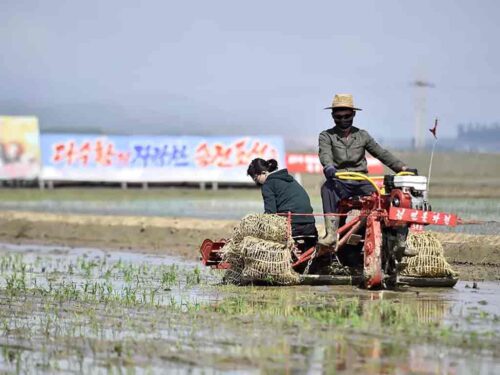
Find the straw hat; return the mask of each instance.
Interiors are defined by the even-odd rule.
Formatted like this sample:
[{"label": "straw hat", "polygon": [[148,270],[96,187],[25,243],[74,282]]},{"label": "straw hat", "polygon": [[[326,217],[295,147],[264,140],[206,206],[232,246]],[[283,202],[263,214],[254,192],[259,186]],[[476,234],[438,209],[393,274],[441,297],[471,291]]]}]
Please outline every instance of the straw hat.
[{"label": "straw hat", "polygon": [[354,97],[350,94],[336,94],[334,98],[331,106],[329,107],[324,108],[324,109],[345,108],[349,108],[357,111],[362,109],[354,107],[353,98]]}]

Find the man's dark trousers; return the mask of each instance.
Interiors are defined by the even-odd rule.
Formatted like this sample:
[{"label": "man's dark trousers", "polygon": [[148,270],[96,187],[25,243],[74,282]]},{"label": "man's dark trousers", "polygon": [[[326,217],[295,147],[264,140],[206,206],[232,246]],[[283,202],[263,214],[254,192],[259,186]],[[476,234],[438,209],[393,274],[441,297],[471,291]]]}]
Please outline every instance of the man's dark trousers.
[{"label": "man's dark trousers", "polygon": [[324,213],[334,213],[338,212],[339,200],[355,196],[365,196],[375,192],[375,188],[367,181],[357,181],[333,179],[327,179],[325,183],[322,186],[321,191],[321,195]]}]

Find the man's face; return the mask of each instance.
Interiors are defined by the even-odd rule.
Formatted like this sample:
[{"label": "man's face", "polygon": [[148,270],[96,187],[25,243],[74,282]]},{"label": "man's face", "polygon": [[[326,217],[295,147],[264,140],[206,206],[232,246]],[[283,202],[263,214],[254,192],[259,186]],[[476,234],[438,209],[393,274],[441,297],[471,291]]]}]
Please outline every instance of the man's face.
[{"label": "man's face", "polygon": [[355,116],[355,111],[351,109],[347,108],[338,108],[332,110],[332,117],[336,125],[342,129],[345,130],[349,129],[352,125],[353,123],[353,119]]}]

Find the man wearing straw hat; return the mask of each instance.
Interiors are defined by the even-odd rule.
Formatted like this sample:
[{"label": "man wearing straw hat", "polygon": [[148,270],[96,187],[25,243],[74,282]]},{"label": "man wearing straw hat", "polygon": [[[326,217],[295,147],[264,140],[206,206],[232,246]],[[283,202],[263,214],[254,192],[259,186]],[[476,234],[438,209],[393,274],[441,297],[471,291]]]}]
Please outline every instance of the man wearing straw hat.
[{"label": "man wearing straw hat", "polygon": [[[376,189],[367,181],[341,180],[334,177],[337,172],[351,172],[368,173],[367,164],[365,153],[367,151],[395,172],[406,171],[417,173],[416,169],[408,168],[405,164],[379,145],[366,131],[353,126],[353,120],[357,111],[362,110],[354,106],[352,94],[336,94],[331,106],[324,108],[331,110],[331,114],[335,124],[333,128],[321,132],[319,136],[319,156],[326,180],[321,189],[321,194],[324,213],[337,213],[339,200],[354,196],[370,195]],[[339,216],[325,216],[325,222],[326,236],[318,241],[321,245],[334,246],[337,239],[337,231],[339,224]]]}]

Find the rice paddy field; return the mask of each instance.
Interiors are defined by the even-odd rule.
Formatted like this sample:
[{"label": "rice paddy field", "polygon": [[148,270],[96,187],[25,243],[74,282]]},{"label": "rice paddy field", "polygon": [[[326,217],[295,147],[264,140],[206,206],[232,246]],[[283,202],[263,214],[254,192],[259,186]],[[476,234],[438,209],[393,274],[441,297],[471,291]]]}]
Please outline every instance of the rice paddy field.
[{"label": "rice paddy field", "polygon": [[[500,186],[496,156],[462,158],[460,163],[473,171],[466,177],[447,167],[449,155],[438,155],[435,172],[438,177],[431,184],[431,202],[434,210],[457,213],[461,218],[477,223],[453,228],[432,228],[446,244],[447,256],[462,276],[455,288],[403,288],[396,290],[367,291],[354,286],[235,287],[221,284],[222,272],[202,267],[197,258],[199,245],[203,239],[227,237],[237,220],[249,213],[263,211],[260,190],[244,188],[199,191],[193,188],[151,188],[147,190],[88,187],[58,188],[51,190],[0,188],[0,373],[39,373],[154,374],[159,373],[196,374],[351,374],[499,374],[500,369]],[[303,184],[309,192],[315,212],[322,212],[318,193],[321,180],[314,176],[303,176]],[[417,168],[421,168],[418,157],[406,155]]]},{"label": "rice paddy field", "polygon": [[364,291],[352,286],[336,287],[237,287],[220,285],[220,271],[212,271],[178,258],[78,248],[2,245],[0,266],[0,371],[7,373],[185,373],[193,374],[220,373],[418,373],[494,374],[500,370],[500,339],[498,282],[460,283],[453,289],[389,291]]}]

